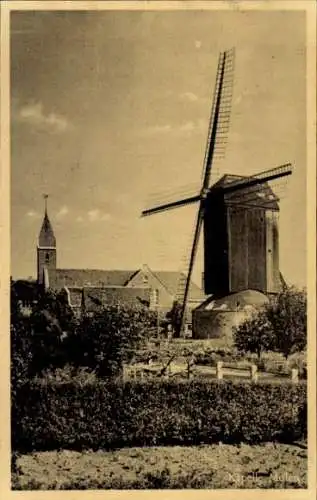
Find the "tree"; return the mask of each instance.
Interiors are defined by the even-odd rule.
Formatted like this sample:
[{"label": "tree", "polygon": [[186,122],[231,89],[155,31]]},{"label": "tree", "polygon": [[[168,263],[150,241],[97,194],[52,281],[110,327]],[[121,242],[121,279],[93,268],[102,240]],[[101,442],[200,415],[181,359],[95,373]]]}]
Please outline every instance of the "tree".
[{"label": "tree", "polygon": [[156,315],[151,311],[144,308],[134,309],[129,309],[119,306],[108,306],[99,310],[91,316],[84,316],[80,323],[77,333],[71,336],[72,342],[72,362],[78,366],[85,366],[95,370],[97,374],[102,377],[111,377],[120,375],[123,367],[123,363],[129,362],[142,342],[147,338],[149,329],[155,325]]},{"label": "tree", "polygon": [[269,303],[267,304],[258,312],[234,329],[233,335],[235,345],[239,351],[256,353],[260,359],[261,352],[270,350],[282,353],[286,358],[291,354],[306,349],[307,329],[306,325],[307,319],[307,300],[305,291],[299,290],[294,287],[285,287],[280,293],[270,299]]},{"label": "tree", "polygon": [[13,281],[11,279],[11,286],[10,290],[11,294],[10,301],[10,346],[11,354],[10,358],[11,370],[11,390],[13,395],[18,385],[23,384],[29,376],[32,363],[31,332],[29,318],[24,317],[21,311],[19,301],[19,297],[15,289]]},{"label": "tree", "polygon": [[274,298],[269,303],[266,308],[266,314],[267,318],[270,323],[275,334],[275,341],[274,350],[282,353],[287,359],[290,354],[304,350],[307,342],[307,296],[305,290],[299,290],[293,286],[286,288]]},{"label": "tree", "polygon": [[234,328],[233,332],[234,344],[238,351],[243,352],[249,352],[257,354],[259,361],[263,352],[274,349],[275,345],[275,338],[274,333],[266,315],[266,310],[261,310],[246,320],[238,326]]},{"label": "tree", "polygon": [[32,334],[32,345],[33,357],[32,370],[33,374],[39,373],[47,368],[55,368],[63,366],[68,360],[68,345],[64,338],[76,330],[77,323],[74,314],[63,293],[59,293],[49,290],[40,296],[37,304],[30,317],[30,322]]},{"label": "tree", "polygon": [[182,306],[179,302],[175,300],[173,303],[172,308],[166,315],[167,320],[168,320],[172,327],[174,337],[180,337],[181,322]]}]

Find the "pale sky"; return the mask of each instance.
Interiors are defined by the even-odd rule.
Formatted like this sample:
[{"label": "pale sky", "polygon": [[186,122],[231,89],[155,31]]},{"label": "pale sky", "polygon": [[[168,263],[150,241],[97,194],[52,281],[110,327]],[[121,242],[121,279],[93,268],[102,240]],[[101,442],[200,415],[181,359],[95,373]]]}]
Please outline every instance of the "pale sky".
[{"label": "pale sky", "polygon": [[[302,286],[306,281],[306,200],[305,17],[301,12],[240,12],[190,11],[162,12],[139,11],[65,12],[24,12],[11,14],[11,135],[12,275],[16,277],[36,276],[36,244],[43,214],[43,193],[49,193],[49,214],[56,235],[58,267],[114,269],[136,269],[146,262],[152,269],[182,270],[181,261],[188,252],[196,206],[183,208],[142,219],[140,213],[153,193],[176,192],[200,182],[210,110],[219,51],[235,46],[236,56],[233,106],[226,159],[216,167],[218,174],[252,174],[291,161],[295,167],[281,203],[280,228],[280,267],[287,281]],[[202,255],[200,250],[195,271],[196,282],[200,282]]]}]

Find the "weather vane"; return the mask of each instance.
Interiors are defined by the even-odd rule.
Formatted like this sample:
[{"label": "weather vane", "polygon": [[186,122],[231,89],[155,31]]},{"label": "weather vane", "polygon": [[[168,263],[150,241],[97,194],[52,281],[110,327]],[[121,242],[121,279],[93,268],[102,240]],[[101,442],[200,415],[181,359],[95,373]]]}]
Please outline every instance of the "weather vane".
[{"label": "weather vane", "polygon": [[43,194],[43,196],[45,204],[45,213],[47,213],[47,204],[48,194]]}]

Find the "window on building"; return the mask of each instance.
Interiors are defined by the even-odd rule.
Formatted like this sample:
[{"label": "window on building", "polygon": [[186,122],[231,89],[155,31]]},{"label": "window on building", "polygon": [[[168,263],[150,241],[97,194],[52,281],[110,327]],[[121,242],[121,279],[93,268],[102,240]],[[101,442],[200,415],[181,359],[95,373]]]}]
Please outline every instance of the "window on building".
[{"label": "window on building", "polygon": [[49,253],[46,253],[45,256],[45,262],[48,263],[49,263]]}]

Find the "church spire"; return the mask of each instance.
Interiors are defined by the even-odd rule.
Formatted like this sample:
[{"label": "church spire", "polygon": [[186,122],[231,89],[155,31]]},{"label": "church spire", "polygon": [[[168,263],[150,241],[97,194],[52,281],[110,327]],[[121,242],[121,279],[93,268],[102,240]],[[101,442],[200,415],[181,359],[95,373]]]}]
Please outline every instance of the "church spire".
[{"label": "church spire", "polygon": [[56,240],[51,223],[48,216],[47,205],[48,194],[44,194],[43,196],[44,200],[44,216],[39,236],[39,247],[51,248],[55,248],[56,246]]},{"label": "church spire", "polygon": [[44,201],[45,207],[45,216],[47,216],[47,204],[48,194],[43,194]]}]

